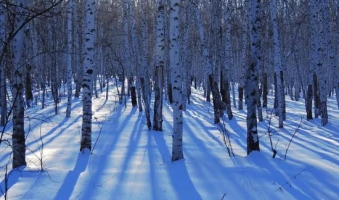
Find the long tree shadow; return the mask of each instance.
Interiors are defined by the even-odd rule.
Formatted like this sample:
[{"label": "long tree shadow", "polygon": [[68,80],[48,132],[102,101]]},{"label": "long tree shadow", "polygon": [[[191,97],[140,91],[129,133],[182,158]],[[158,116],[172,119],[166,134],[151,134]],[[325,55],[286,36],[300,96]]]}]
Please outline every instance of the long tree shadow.
[{"label": "long tree shadow", "polygon": [[[202,198],[196,189],[188,173],[185,161],[184,159],[174,162],[170,162],[171,155],[168,149],[164,137],[163,139],[163,135],[156,132],[150,132],[154,137],[156,145],[161,155],[162,160],[166,167],[169,174],[170,179],[172,186],[175,190],[177,197],[176,199],[184,200],[187,199],[191,199],[198,200]],[[149,146],[149,158],[151,163],[155,163],[156,161],[151,159],[154,159],[153,152]],[[151,177],[151,180],[156,180],[158,177]],[[151,176],[155,176],[154,172]],[[154,193],[153,196],[157,196]]]},{"label": "long tree shadow", "polygon": [[[20,171],[24,169],[24,167],[21,167],[23,168],[11,170],[7,175],[8,176],[3,178],[3,179],[0,183],[0,198],[3,197],[5,197],[5,195],[9,195],[7,194],[6,194],[13,185],[18,182],[20,175]],[[6,196],[7,199],[9,197],[7,196]]]},{"label": "long tree shadow", "polygon": [[73,170],[69,171],[65,178],[63,183],[59,189],[54,199],[56,200],[65,199],[70,199],[70,198],[75,187],[77,183],[77,181],[81,173],[84,172],[88,164],[89,159],[90,155],[90,152],[86,149],[84,153],[80,152],[78,155],[78,157],[75,166]]},{"label": "long tree shadow", "polygon": [[[109,186],[102,186],[114,178],[122,176],[121,173],[124,173],[124,169],[116,165],[117,163],[112,164],[111,162],[112,156],[120,154],[121,152],[117,150],[117,146],[123,141],[127,133],[123,130],[128,126],[128,123],[135,115],[137,111],[137,107],[131,109],[129,114],[126,114],[126,117],[122,118],[122,113],[126,111],[123,106],[118,106],[116,111],[114,115],[110,117],[110,123],[105,124],[103,128],[102,132],[108,134],[104,134],[98,139],[102,141],[101,144],[100,149],[95,149],[92,153],[91,160],[89,164],[89,171],[91,175],[91,179],[96,188],[103,188]],[[98,191],[93,191],[93,184],[88,184],[84,188],[83,193],[81,197],[89,199],[94,198],[93,195]],[[141,132],[138,130],[136,130],[139,123],[141,123],[141,117],[138,117],[134,125],[135,131],[134,129],[135,134]],[[110,191],[107,195],[114,199],[113,193],[121,186],[117,186],[108,190]],[[106,173],[110,173],[113,168],[117,171],[115,174],[111,174],[104,176],[102,175]],[[134,139],[130,140],[134,140],[140,136],[134,135]],[[128,156],[126,156],[126,160],[132,159]],[[108,165],[112,165],[109,168]]]}]

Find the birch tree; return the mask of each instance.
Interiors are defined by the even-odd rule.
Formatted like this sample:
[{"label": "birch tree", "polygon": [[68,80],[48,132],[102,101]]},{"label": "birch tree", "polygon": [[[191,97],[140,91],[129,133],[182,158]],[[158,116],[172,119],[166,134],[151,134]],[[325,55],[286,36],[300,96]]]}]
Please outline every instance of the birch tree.
[{"label": "birch tree", "polygon": [[283,128],[283,118],[284,120],[283,113],[283,106],[284,90],[282,80],[283,82],[283,73],[282,66],[280,42],[280,38],[278,29],[277,16],[277,0],[271,0],[270,3],[270,9],[272,22],[273,34],[274,57],[274,68],[276,79],[276,86],[277,110],[279,121],[279,128]]},{"label": "birch tree", "polygon": [[155,78],[154,90],[155,94],[154,105],[154,112],[153,129],[157,131],[162,131],[162,123],[163,119],[162,116],[163,94],[163,82],[164,80],[163,75],[164,71],[165,47],[165,32],[164,34],[165,26],[165,12],[164,1],[162,0],[158,0],[157,3],[157,8],[156,31],[156,45],[155,49],[156,53],[156,61],[155,59],[156,65],[155,74],[154,78]]},{"label": "birch tree", "polygon": [[80,151],[86,148],[91,149],[91,144],[92,122],[92,103],[93,83],[94,69],[95,71],[94,60],[94,54],[95,32],[95,17],[96,5],[95,0],[85,0],[85,30],[84,43],[85,47],[84,66],[84,70],[82,88],[83,93],[82,94],[83,111],[82,120],[82,127],[81,144]]},{"label": "birch tree", "polygon": [[24,52],[24,30],[20,27],[25,24],[25,16],[27,16],[27,9],[26,9],[28,5],[26,0],[19,0],[15,2],[20,6],[16,7],[16,12],[14,18],[14,30],[17,30],[17,33],[13,40],[13,65],[11,85],[13,98],[13,132],[12,136],[13,160],[12,168],[16,168],[21,166],[26,165],[25,150],[26,152],[24,122],[24,101],[23,97],[24,81],[24,67],[25,63]]},{"label": "birch tree", "polygon": [[132,46],[129,39],[129,35],[130,31],[129,27],[129,16],[128,12],[129,12],[127,3],[124,3],[123,6],[123,33],[124,53],[124,57],[125,65],[126,69],[129,69],[128,75],[129,79],[129,85],[131,96],[132,101],[132,105],[133,107],[137,105],[136,92],[136,90],[134,80],[134,75],[132,71],[131,52],[131,48]]},{"label": "birch tree", "polygon": [[148,55],[148,35],[147,26],[146,9],[145,5],[149,2],[145,1],[141,3],[141,19],[142,17],[141,26],[142,34],[141,32],[142,40],[141,46],[142,45],[140,61],[141,61],[141,68],[138,69],[139,73],[140,83],[142,91],[143,101],[144,99],[145,114],[148,127],[150,131],[152,127],[151,123],[150,108],[150,95],[151,91],[149,74]]},{"label": "birch tree", "polygon": [[[142,60],[140,52],[140,47],[138,39],[137,30],[136,20],[134,10],[134,5],[131,0],[126,1],[128,2],[124,2],[124,7],[125,5],[127,10],[128,8],[129,16],[129,23],[131,26],[131,36],[132,50],[133,64],[137,67],[136,71],[137,79],[136,78],[137,87],[138,101],[139,111],[141,112],[143,111],[142,98],[141,99],[142,93],[141,79],[142,73],[143,73],[141,68],[142,62],[141,63]],[[147,120],[147,125],[151,125],[150,118],[148,122]]]},{"label": "birch tree", "polygon": [[[328,64],[328,54],[327,43],[325,43],[325,33],[326,35],[331,31],[329,30],[325,30],[325,23],[324,19],[325,15],[325,12],[328,12],[328,10],[324,10],[327,8],[326,4],[328,4],[328,0],[317,0],[317,5],[319,16],[318,16],[320,28],[319,40],[317,49],[318,59],[316,64],[318,73],[319,91],[319,98],[320,102],[319,108],[319,112],[321,116],[321,123],[324,127],[328,122],[327,101],[328,87],[327,89],[328,83],[327,78]],[[329,21],[325,22],[329,24]],[[329,20],[328,17],[327,20]]]},{"label": "birch tree", "polygon": [[259,144],[259,139],[257,127],[257,117],[256,112],[258,80],[258,73],[261,53],[260,44],[260,8],[261,0],[252,0],[250,8],[250,16],[251,38],[251,51],[250,64],[247,70],[246,94],[247,106],[247,155],[253,151],[260,151]]},{"label": "birch tree", "polygon": [[[54,110],[55,114],[58,114],[59,110],[60,95],[59,92],[59,83],[60,70],[61,70],[59,65],[58,64],[58,48],[59,50],[58,42],[59,44],[57,32],[58,28],[58,24],[61,22],[56,18],[58,17],[53,17],[55,18],[50,19],[48,25],[47,24],[48,30],[48,36],[47,41],[52,41],[47,43],[49,54],[48,63],[50,67],[48,68],[49,72],[49,76],[51,81],[51,89],[54,102]],[[49,49],[53,49],[54,51],[52,52],[51,53]]]},{"label": "birch tree", "polygon": [[73,5],[73,0],[68,0],[67,5],[67,20],[66,18],[67,24],[67,31],[66,29],[67,35],[67,59],[66,63],[67,67],[67,100],[66,117],[70,117],[71,116],[72,98],[72,62],[73,52],[72,29],[72,21]]},{"label": "birch tree", "polygon": [[173,134],[172,139],[173,137],[172,150],[172,162],[183,158],[183,143],[182,139],[183,129],[183,121],[182,88],[182,78],[179,51],[179,25],[180,17],[179,19],[180,5],[180,0],[171,0],[170,7],[170,35],[169,33],[170,39],[170,68],[172,81],[172,85],[173,101],[172,105],[173,111]]},{"label": "birch tree", "polygon": [[230,89],[229,85],[230,72],[232,56],[231,43],[231,6],[232,6],[231,2],[228,2],[227,6],[226,4],[225,15],[225,57],[224,66],[222,69],[222,81],[221,85],[223,85],[222,89],[223,99],[224,102],[226,107],[228,118],[231,119],[233,118],[233,114],[231,108]]},{"label": "birch tree", "polygon": [[242,56],[241,60],[240,77],[238,88],[238,110],[242,110],[243,108],[243,101],[244,89],[246,81],[246,72],[244,71],[247,67],[249,63],[248,64],[249,40],[248,36],[249,26],[249,6],[249,0],[244,0],[243,5],[243,16],[242,22],[243,26],[242,37],[242,52],[241,56]]},{"label": "birch tree", "polygon": [[[197,23],[200,39],[202,55],[202,61],[205,66],[205,70],[207,77],[207,82],[208,86],[212,91],[213,100],[214,114],[214,123],[218,123],[220,122],[220,118],[223,114],[223,111],[221,107],[220,108],[221,103],[220,94],[218,90],[218,84],[215,79],[213,73],[214,72],[213,67],[212,61],[210,57],[210,51],[207,45],[206,37],[205,36],[205,32],[199,7],[196,7],[195,13],[197,21]],[[209,92],[207,90],[207,102],[209,97]],[[196,4],[199,5],[199,3]]]}]

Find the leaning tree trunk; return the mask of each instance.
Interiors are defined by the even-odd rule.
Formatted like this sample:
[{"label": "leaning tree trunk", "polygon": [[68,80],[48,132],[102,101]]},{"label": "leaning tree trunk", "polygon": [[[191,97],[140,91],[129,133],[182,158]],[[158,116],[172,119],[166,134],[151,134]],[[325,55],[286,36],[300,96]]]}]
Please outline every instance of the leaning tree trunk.
[{"label": "leaning tree trunk", "polygon": [[85,5],[86,3],[85,11],[86,9],[85,16],[85,48],[84,71],[82,89],[83,90],[82,97],[83,106],[82,125],[82,130],[80,151],[86,148],[91,150],[92,146],[91,147],[92,121],[92,103],[93,83],[94,69],[95,71],[94,60],[95,28],[95,13],[96,9],[95,0],[86,0]]}]

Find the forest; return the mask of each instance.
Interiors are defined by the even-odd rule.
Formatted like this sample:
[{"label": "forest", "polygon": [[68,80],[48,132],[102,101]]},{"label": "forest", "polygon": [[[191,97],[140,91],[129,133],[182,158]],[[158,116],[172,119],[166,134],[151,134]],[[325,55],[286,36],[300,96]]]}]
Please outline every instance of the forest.
[{"label": "forest", "polygon": [[[274,198],[309,199],[337,199],[335,182],[339,182],[339,154],[333,150],[339,146],[339,58],[339,1],[327,0],[85,0],[0,0],[0,196],[5,199],[37,199],[41,197],[36,193],[27,177],[35,177],[37,182],[56,182],[54,177],[61,176],[59,183],[41,194],[49,199],[231,199],[237,198],[270,199]],[[195,181],[200,173],[211,176],[206,169],[213,170],[209,165],[202,171],[194,168],[197,158],[213,161],[220,176],[232,176],[240,182],[233,192],[222,191],[213,183],[205,187]],[[139,172],[133,173],[134,179],[130,179],[129,169],[138,171],[139,164],[127,165],[132,158],[141,163],[147,162],[138,156],[142,151],[140,145],[147,145],[149,160],[149,171],[144,174],[151,176],[150,186],[167,182],[167,186],[154,193],[134,185],[140,191],[127,194],[132,181],[144,181]],[[294,184],[291,180],[301,176],[305,179],[315,176],[324,176],[319,181],[324,183],[322,192],[313,192],[318,185],[314,179],[307,181],[311,186]],[[107,186],[107,195],[82,191],[91,189],[77,185],[77,179],[94,184],[94,188]],[[114,160],[125,159],[123,167],[116,172],[108,171],[109,166],[100,168],[102,155],[115,167]],[[269,182],[272,176],[277,187],[269,186],[258,188],[254,182],[262,176],[267,178],[262,178],[261,184]],[[82,178],[82,174],[91,174],[90,165],[99,175],[93,180],[92,175]],[[57,165],[58,159],[59,155],[63,164],[59,172],[50,165]],[[306,159],[300,164],[295,160],[300,152]],[[265,187],[285,193],[284,195],[265,191]],[[313,154],[322,159],[323,164],[311,160]],[[102,176],[99,171],[109,176],[107,182],[97,178]],[[126,152],[119,156],[114,154],[117,147]],[[157,179],[166,172],[171,180]],[[280,170],[272,171],[277,161],[281,166]],[[68,148],[73,160],[63,154]],[[48,197],[49,191],[57,191],[54,197]],[[115,176],[119,176],[123,184],[119,186]],[[147,135],[148,142],[138,138]],[[127,171],[125,176],[119,174],[119,170]],[[120,144],[116,142],[120,137],[125,139]],[[249,189],[243,195],[239,190]],[[109,145],[117,145],[109,151]],[[28,175],[38,172],[43,175]],[[292,174],[285,174],[290,168]],[[249,175],[252,169],[256,175]],[[159,151],[154,152],[154,145]],[[200,134],[207,133],[208,137]]]}]

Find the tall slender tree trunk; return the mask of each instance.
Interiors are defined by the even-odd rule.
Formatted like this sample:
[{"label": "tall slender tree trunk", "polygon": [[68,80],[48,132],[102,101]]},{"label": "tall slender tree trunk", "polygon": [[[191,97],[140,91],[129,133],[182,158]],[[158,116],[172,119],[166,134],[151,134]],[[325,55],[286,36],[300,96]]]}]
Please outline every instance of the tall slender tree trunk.
[{"label": "tall slender tree trunk", "polygon": [[[136,24],[133,22],[136,21],[134,8],[134,4],[133,2],[129,0],[130,1],[126,1],[124,5],[127,6],[126,9],[129,8],[128,10],[129,14],[129,23],[131,23],[131,33],[132,41],[133,53],[134,51],[133,56],[135,56],[135,64],[137,67],[137,79],[136,77],[137,87],[138,103],[140,112],[145,111],[147,115],[147,108],[143,109],[146,105],[143,106],[142,101],[142,97],[145,97],[145,78],[144,73],[143,75],[145,69],[141,69],[146,65],[141,61],[144,61],[144,57],[143,59],[142,54],[140,51],[138,38],[137,34],[137,30]],[[147,118],[147,125],[151,124],[150,123],[150,119],[148,120]],[[147,98],[146,100],[146,104],[148,103]]]},{"label": "tall slender tree trunk", "polygon": [[[51,83],[51,90],[54,102],[54,110],[55,114],[58,114],[59,109],[58,104],[59,106],[59,92],[58,88],[59,84],[58,81],[59,75],[59,71],[57,61],[57,54],[56,52],[52,52],[51,54],[50,52],[50,66],[49,71]],[[57,19],[55,18],[53,18],[51,23],[48,25],[49,29],[48,34],[48,40],[52,41],[51,44],[51,48],[55,50],[57,50],[57,40],[56,29]]]},{"label": "tall slender tree trunk", "polygon": [[249,14],[250,0],[244,0],[243,4],[244,6],[243,21],[243,25],[242,38],[241,36],[242,42],[241,62],[240,77],[238,88],[238,110],[243,110],[244,101],[243,96],[244,98],[244,92],[246,80],[246,72],[245,72],[249,65],[249,61],[248,63],[249,57],[249,46],[248,44],[250,43],[248,35],[249,27]]},{"label": "tall slender tree trunk", "polygon": [[183,108],[182,95],[182,80],[180,60],[179,47],[179,23],[180,19],[179,16],[180,4],[180,0],[171,0],[170,9],[170,65],[172,81],[173,103],[171,104],[173,109],[173,126],[172,161],[175,161],[183,158],[183,136],[182,138],[183,132],[183,113],[182,106]]},{"label": "tall slender tree trunk", "polygon": [[314,100],[314,111],[315,117],[318,117],[318,91],[317,93],[318,88],[317,83],[316,66],[318,58],[317,52],[318,42],[318,26],[317,21],[318,23],[318,17],[316,4],[316,0],[312,0],[311,2],[310,0],[310,6],[309,10],[310,18],[309,16],[310,24],[311,46],[310,60],[310,64],[308,78],[308,89],[306,103],[307,119],[309,120],[313,118],[312,115],[312,96]]},{"label": "tall slender tree trunk", "polygon": [[149,72],[148,67],[149,69],[148,62],[148,37],[147,24],[146,7],[147,1],[144,2],[140,2],[141,6],[141,14],[143,19],[141,23],[142,35],[142,57],[141,55],[142,70],[138,73],[140,73],[140,82],[142,90],[144,103],[146,120],[147,122],[147,127],[148,127],[150,131],[152,128],[150,110],[150,103],[151,85],[149,76]]},{"label": "tall slender tree trunk", "polygon": [[327,73],[329,64],[328,59],[328,45],[331,45],[329,35],[331,32],[330,28],[325,25],[329,23],[328,9],[329,10],[328,6],[329,2],[328,0],[317,0],[317,5],[319,12],[319,22],[320,28],[319,41],[317,51],[319,58],[320,58],[317,63],[318,72],[319,92],[319,113],[321,116],[321,123],[324,127],[328,122],[327,100],[328,88],[328,78]]},{"label": "tall slender tree trunk", "polygon": [[156,31],[156,48],[155,46],[156,54],[156,62],[155,77],[154,75],[155,80],[154,89],[155,93],[154,106],[153,130],[160,131],[162,131],[162,123],[163,119],[162,115],[163,95],[163,79],[164,61],[165,57],[164,53],[165,43],[165,12],[163,0],[158,0],[157,3],[158,8],[157,12]]},{"label": "tall slender tree trunk", "polygon": [[233,118],[232,108],[231,107],[230,86],[230,72],[232,60],[233,54],[232,56],[231,41],[231,7],[232,5],[230,1],[226,6],[225,17],[226,21],[225,40],[225,61],[224,65],[225,65],[221,72],[223,72],[221,77],[223,80],[221,85],[223,85],[223,90],[224,98],[223,102],[224,101],[227,113],[229,119]]},{"label": "tall slender tree trunk", "polygon": [[84,74],[82,88],[83,92],[82,97],[83,107],[82,126],[82,130],[80,152],[87,147],[90,151],[92,147],[91,145],[92,123],[92,103],[93,83],[93,79],[95,67],[94,64],[94,59],[95,27],[95,17],[96,7],[95,0],[86,0],[85,3],[85,39],[84,37],[85,45]]},{"label": "tall slender tree trunk", "polygon": [[260,8],[261,0],[251,0],[250,13],[251,39],[251,61],[247,71],[246,93],[247,107],[247,154],[249,154],[253,151],[260,151],[259,144],[259,140],[257,126],[257,120],[256,111],[257,101],[258,73],[261,53],[260,44]]},{"label": "tall slender tree trunk", "polygon": [[279,121],[279,128],[283,128],[283,124],[284,116],[283,118],[284,105],[284,101],[283,99],[285,95],[284,96],[283,80],[282,61],[281,57],[280,38],[278,29],[277,16],[277,0],[271,0],[270,3],[270,8],[272,21],[273,31],[273,35],[274,55],[274,69],[276,78],[275,89],[276,87],[275,94],[277,105],[277,107],[276,107],[278,115]]},{"label": "tall slender tree trunk", "polygon": [[[75,89],[74,97],[77,98],[81,97],[80,96],[80,92],[82,87],[82,80],[84,73],[84,67],[83,69],[84,61],[84,45],[83,22],[83,16],[82,18],[76,10],[74,13],[74,35],[74,41],[75,63],[75,71],[74,75]],[[73,0],[74,5],[74,9],[79,10],[78,7],[79,7],[83,8],[84,6],[83,5],[85,1],[80,2],[77,0]],[[85,9],[80,9],[83,10]]]},{"label": "tall slender tree trunk", "polygon": [[[128,5],[129,4],[125,3],[123,5],[123,32],[124,52],[124,62],[126,69],[130,69],[132,68],[131,63],[131,46],[132,46],[129,41],[129,23],[129,12]],[[131,71],[129,74],[129,88],[131,95],[132,106],[134,107],[138,105],[137,100],[136,91],[136,87],[134,79],[133,74]]]},{"label": "tall slender tree trunk", "polygon": [[209,97],[209,93],[208,88],[212,93],[213,102],[214,114],[214,123],[218,123],[220,122],[220,118],[223,114],[223,110],[221,108],[221,99],[218,86],[218,83],[214,76],[213,71],[213,67],[211,59],[209,50],[206,44],[205,33],[199,8],[197,6],[196,9],[196,15],[201,43],[203,53],[204,63],[206,65],[207,85],[207,101]]},{"label": "tall slender tree trunk", "polygon": [[18,3],[22,5],[22,7],[17,7],[17,9],[14,24],[14,30],[18,31],[13,41],[13,62],[12,79],[11,83],[12,87],[13,103],[13,129],[12,140],[13,156],[12,167],[15,168],[26,165],[25,152],[26,151],[24,123],[24,101],[23,97],[24,85],[24,63],[25,59],[24,52],[24,30],[20,27],[23,25],[25,17],[27,2],[26,0],[18,0],[17,4]]},{"label": "tall slender tree trunk", "polygon": [[72,34],[72,21],[73,5],[73,0],[69,0],[67,6],[67,56],[66,60],[67,70],[67,100],[66,117],[71,117],[72,97],[72,60],[73,54],[72,49],[73,51]]}]

